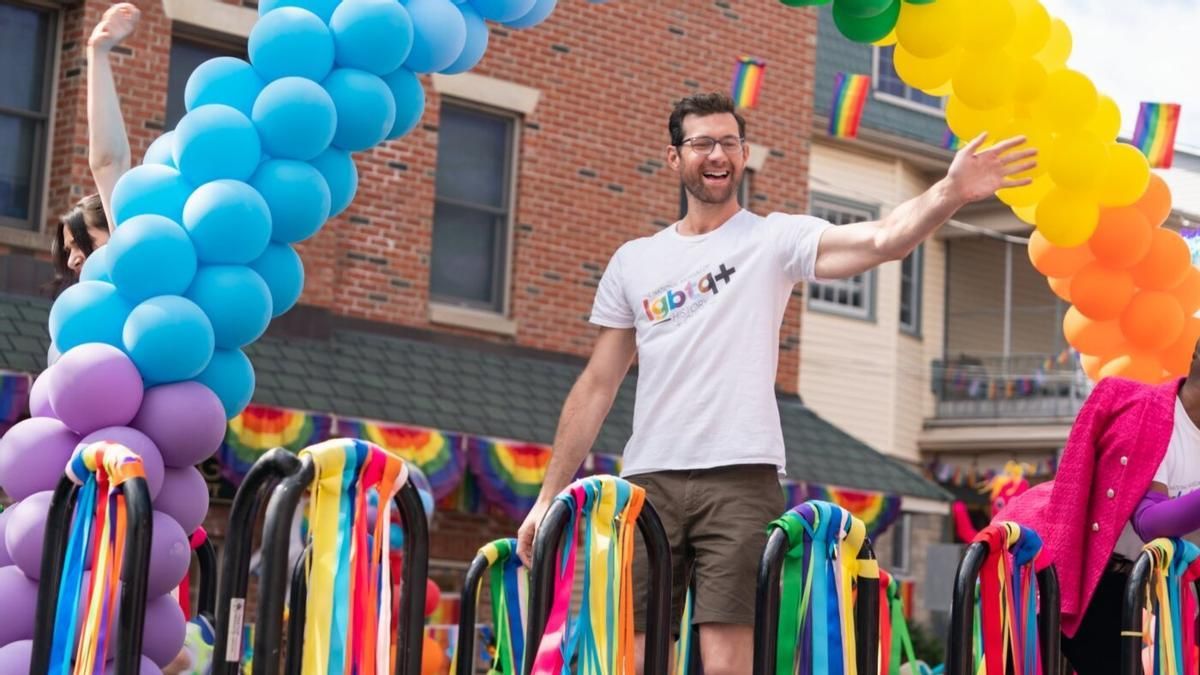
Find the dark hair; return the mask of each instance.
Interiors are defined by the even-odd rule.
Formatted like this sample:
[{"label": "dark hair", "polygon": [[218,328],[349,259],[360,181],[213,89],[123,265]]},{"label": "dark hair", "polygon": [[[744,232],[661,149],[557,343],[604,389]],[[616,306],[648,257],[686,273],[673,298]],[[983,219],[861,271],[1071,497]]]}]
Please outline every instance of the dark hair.
[{"label": "dark hair", "polygon": [[684,139],[683,134],[683,121],[686,116],[691,115],[704,116],[724,113],[733,115],[737,122],[740,137],[745,137],[745,120],[737,111],[732,99],[726,94],[718,92],[710,93],[693,94],[682,99],[676,103],[669,118],[668,126],[672,145],[677,147],[681,145]]},{"label": "dark hair", "polygon": [[60,217],[51,244],[51,255],[56,275],[55,284],[59,291],[75,281],[75,274],[68,266],[69,255],[65,245],[64,230],[69,229],[75,241],[85,255],[90,255],[97,248],[89,228],[104,231],[109,229],[101,200],[97,193],[83,198],[68,212]]}]

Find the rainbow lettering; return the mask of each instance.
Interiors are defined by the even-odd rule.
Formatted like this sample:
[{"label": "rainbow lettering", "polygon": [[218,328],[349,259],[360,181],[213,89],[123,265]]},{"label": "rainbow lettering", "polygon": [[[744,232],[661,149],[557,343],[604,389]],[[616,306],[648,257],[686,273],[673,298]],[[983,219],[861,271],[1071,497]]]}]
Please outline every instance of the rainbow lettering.
[{"label": "rainbow lettering", "polygon": [[694,300],[708,294],[715,295],[719,293],[719,283],[729,284],[736,268],[728,267],[722,262],[716,274],[708,272],[695,281],[689,280],[680,289],[669,288],[654,297],[644,298],[642,304],[647,317],[653,322],[658,323],[669,320],[672,313],[682,307],[690,300]]}]

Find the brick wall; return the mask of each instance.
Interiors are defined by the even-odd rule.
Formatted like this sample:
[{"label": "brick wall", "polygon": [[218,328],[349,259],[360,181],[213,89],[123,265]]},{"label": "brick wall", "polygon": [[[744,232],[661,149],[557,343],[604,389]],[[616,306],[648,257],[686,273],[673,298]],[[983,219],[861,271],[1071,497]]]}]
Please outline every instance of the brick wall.
[{"label": "brick wall", "polygon": [[[511,281],[511,317],[519,325],[515,338],[448,328],[444,329],[541,349],[587,355],[594,334],[586,322],[598,278],[613,251],[625,240],[655,232],[678,216],[678,180],[665,166],[666,118],[673,100],[690,92],[728,89],[734,59],[753,45],[753,54],[768,61],[765,87],[758,108],[747,113],[750,142],[771,148],[770,156],[752,184],[752,210],[801,212],[807,203],[808,148],[815,52],[816,12],[758,0],[619,2],[595,5],[581,0],[564,0],[548,22],[530,31],[510,31],[493,25],[489,50],[476,73],[540,89],[542,98],[533,114],[523,119]],[[428,328],[429,277],[439,98],[425,78],[429,106],[419,128],[404,138],[357,157],[362,181],[355,204],[301,248],[308,276],[303,302],[360,318]],[[51,165],[48,220],[92,188],[86,159],[85,50],[87,36],[109,1],[89,0],[65,11]],[[163,130],[172,25],[158,0],[137,0],[144,22],[124,53],[115,54],[114,68],[136,160]],[[789,309],[782,336],[779,388],[795,392],[798,379],[799,300]]]}]

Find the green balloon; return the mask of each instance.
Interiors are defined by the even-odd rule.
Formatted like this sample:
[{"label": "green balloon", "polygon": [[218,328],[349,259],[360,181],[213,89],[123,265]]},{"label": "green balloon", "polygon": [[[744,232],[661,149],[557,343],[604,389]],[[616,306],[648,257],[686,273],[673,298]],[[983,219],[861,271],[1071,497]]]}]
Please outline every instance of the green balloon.
[{"label": "green balloon", "polygon": [[878,15],[867,18],[861,18],[849,15],[842,10],[840,3],[836,3],[833,8],[833,17],[836,25],[841,33],[849,40],[861,43],[873,43],[887,36],[895,26],[900,12],[901,0],[892,0],[890,6]]},{"label": "green balloon", "polygon": [[835,11],[838,11],[847,17],[851,17],[863,19],[877,16],[889,9],[893,3],[894,4],[892,0],[835,0],[834,5]]}]

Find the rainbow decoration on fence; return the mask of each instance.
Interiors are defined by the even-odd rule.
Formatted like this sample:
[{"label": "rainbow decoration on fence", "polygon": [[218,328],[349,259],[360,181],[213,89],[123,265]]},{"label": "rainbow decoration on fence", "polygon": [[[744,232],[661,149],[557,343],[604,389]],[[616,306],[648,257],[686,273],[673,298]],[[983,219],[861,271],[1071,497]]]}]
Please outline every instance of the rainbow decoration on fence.
[{"label": "rainbow decoration on fence", "polygon": [[1141,102],[1132,143],[1147,157],[1152,168],[1170,168],[1173,163],[1175,140],[1180,117],[1181,108],[1180,104]]},{"label": "rainbow decoration on fence", "polygon": [[766,61],[748,56],[742,56],[736,61],[732,85],[732,97],[736,106],[740,108],[749,109],[756,106],[762,86],[765,73]]},{"label": "rainbow decoration on fence", "polygon": [[523,443],[507,440],[479,437],[468,437],[466,443],[468,463],[484,498],[491,504],[499,508],[510,518],[518,521],[522,519],[537,499],[550,458],[551,450],[550,446]]},{"label": "rainbow decoration on fence", "polygon": [[[489,675],[518,675],[523,662],[525,647],[525,634],[524,630],[528,607],[528,572],[516,556],[516,539],[498,539],[480,548],[477,554],[487,560],[493,624],[496,630],[495,643],[496,654]],[[456,648],[450,672],[457,672],[458,652]],[[479,596],[479,588],[475,589],[477,603]],[[483,576],[478,580],[482,587]]]},{"label": "rainbow decoration on fence", "polygon": [[465,458],[461,450],[461,436],[426,428],[339,418],[337,427],[339,436],[354,437],[374,443],[389,452],[417,465],[427,477],[432,485],[435,499],[441,499],[452,493],[461,480],[466,464]]},{"label": "rainbow decoration on fence", "polygon": [[239,485],[246,473],[262,454],[276,447],[283,447],[294,452],[328,439],[331,435],[333,420],[331,416],[294,410],[255,405],[249,405],[243,412],[229,421],[225,439],[218,453],[222,475],[234,485]]},{"label": "rainbow decoration on fence", "polygon": [[902,583],[881,568],[880,573],[880,640],[879,651],[880,665],[879,674],[884,675],[899,675],[902,663],[908,664],[910,673],[916,672],[917,663],[907,623],[911,610],[911,597],[905,600]]},{"label": "rainbow decoration on fence", "polygon": [[1197,669],[1197,652],[1188,645],[1195,645],[1197,601],[1190,587],[1200,575],[1200,548],[1186,540],[1159,538],[1147,544],[1143,550],[1151,555],[1152,564],[1142,606],[1148,611],[1144,613],[1143,635],[1152,640],[1151,648],[1143,652],[1151,660],[1145,664],[1147,672],[1164,673],[1195,673]]},{"label": "rainbow decoration on fence", "polygon": [[843,138],[856,138],[870,87],[870,76],[861,74],[848,74],[844,72],[838,72],[835,78],[832,107],[829,120],[829,134],[834,137]]},{"label": "rainbow decoration on fence", "polygon": [[1042,542],[1036,533],[1015,523],[1006,522],[988,526],[978,534],[974,541],[987,543],[988,551],[980,572],[978,609],[980,639],[975,640],[976,657],[981,658],[988,672],[1005,672],[1005,665],[1011,655],[1013,675],[1038,675],[1042,670],[1037,619],[1038,585],[1035,570],[1035,561],[1042,549]]},{"label": "rainbow decoration on fence", "polygon": [[787,486],[789,506],[793,507],[807,501],[815,500],[833,503],[864,522],[867,536],[874,539],[884,532],[900,516],[902,499],[901,495],[806,483],[800,483]]}]

